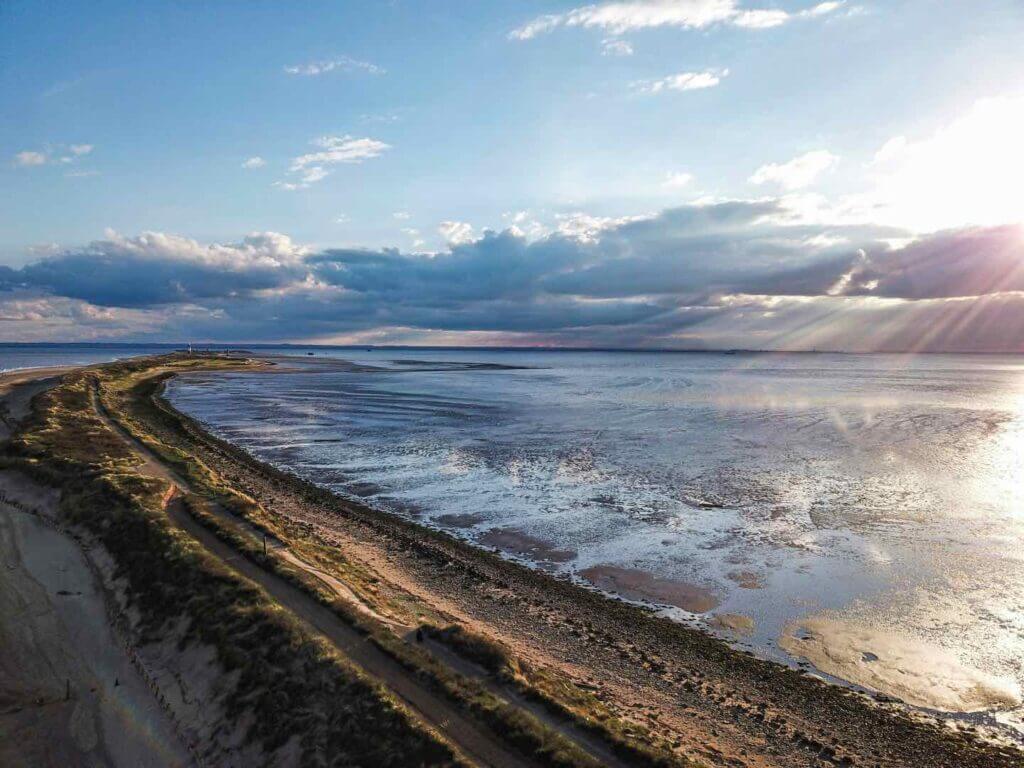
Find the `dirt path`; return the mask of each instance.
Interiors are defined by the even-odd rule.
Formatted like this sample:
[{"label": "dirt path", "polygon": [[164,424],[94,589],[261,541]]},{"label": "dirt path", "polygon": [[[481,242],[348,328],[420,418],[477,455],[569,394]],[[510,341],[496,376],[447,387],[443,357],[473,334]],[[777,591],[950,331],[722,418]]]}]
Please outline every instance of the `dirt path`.
[{"label": "dirt path", "polygon": [[[295,616],[324,636],[340,651],[368,675],[381,683],[418,716],[449,739],[460,753],[474,763],[497,768],[525,768],[534,764],[511,751],[500,741],[419,680],[392,658],[379,649],[329,609],[287,581],[265,570],[240,554],[198,522],[185,509],[180,499],[172,495],[167,506],[167,513],[172,523],[190,536],[208,552],[237,573],[258,585]],[[152,451],[114,421],[93,391],[93,405],[99,418],[128,444],[140,459],[140,472],[168,482],[182,492],[192,492],[187,481],[160,461]],[[227,511],[214,509],[215,513],[237,522]],[[305,569],[312,568],[294,557]]]}]

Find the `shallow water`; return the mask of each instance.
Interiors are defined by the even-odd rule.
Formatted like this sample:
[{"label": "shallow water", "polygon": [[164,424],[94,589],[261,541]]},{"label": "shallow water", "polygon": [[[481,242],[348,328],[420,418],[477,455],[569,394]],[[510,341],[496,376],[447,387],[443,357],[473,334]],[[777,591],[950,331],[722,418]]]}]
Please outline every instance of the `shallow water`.
[{"label": "shallow water", "polygon": [[[805,657],[827,673],[933,708],[947,710],[1014,709],[1024,672],[1024,360],[986,356],[893,356],[536,352],[344,350],[332,354],[383,370],[286,373],[179,378],[171,387],[171,401],[254,454],[340,492],[421,520],[550,571],[664,605],[665,611],[784,661]],[[520,369],[472,368],[466,362],[525,367]],[[936,659],[935,675],[921,659]]]}]

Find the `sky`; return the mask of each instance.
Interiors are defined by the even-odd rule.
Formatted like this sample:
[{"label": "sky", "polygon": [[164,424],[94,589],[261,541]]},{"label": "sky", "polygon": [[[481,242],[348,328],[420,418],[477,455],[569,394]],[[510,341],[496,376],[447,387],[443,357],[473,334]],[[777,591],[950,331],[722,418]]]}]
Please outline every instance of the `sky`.
[{"label": "sky", "polygon": [[639,0],[624,2],[358,1],[153,3],[4,0],[0,10],[0,341],[191,341],[877,351],[1024,352],[1024,4],[1018,0],[929,1]]}]

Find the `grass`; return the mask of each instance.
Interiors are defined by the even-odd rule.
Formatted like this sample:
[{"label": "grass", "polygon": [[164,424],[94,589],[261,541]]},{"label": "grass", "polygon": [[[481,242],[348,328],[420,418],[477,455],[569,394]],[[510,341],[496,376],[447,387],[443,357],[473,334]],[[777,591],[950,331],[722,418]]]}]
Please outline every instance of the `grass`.
[{"label": "grass", "polygon": [[495,679],[513,687],[522,695],[544,706],[552,713],[574,723],[578,727],[604,740],[615,754],[635,765],[653,768],[666,768],[686,763],[657,745],[657,738],[645,728],[624,722],[612,714],[604,704],[591,693],[545,670],[538,670],[513,656],[505,646],[481,635],[472,632],[460,625],[436,626],[424,623],[420,629],[426,635],[444,644],[460,656],[478,665]]},{"label": "grass", "polygon": [[264,592],[234,575],[169,524],[161,506],[166,484],[140,476],[135,470],[136,460],[121,439],[92,414],[89,390],[106,376],[124,371],[125,366],[114,366],[112,371],[70,374],[61,384],[34,399],[32,416],[6,447],[2,461],[62,489],[60,512],[68,521],[89,530],[109,552],[116,566],[115,577],[125,579],[127,604],[137,612],[142,642],[157,641],[183,623],[187,628],[181,644],[201,643],[213,647],[218,665],[234,687],[225,699],[227,719],[249,721],[248,740],[261,746],[268,763],[274,751],[297,739],[303,765],[442,766],[458,762],[448,745],[416,722],[384,691],[277,606]]}]

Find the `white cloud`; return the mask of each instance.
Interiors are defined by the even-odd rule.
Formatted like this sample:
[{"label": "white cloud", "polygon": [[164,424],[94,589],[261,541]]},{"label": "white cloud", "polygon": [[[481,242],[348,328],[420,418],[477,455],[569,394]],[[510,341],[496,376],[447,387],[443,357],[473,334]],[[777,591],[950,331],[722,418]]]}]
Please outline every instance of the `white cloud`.
[{"label": "white cloud", "polygon": [[14,157],[14,164],[23,167],[50,165],[66,165],[75,163],[81,158],[91,153],[95,145],[87,144],[75,144],[69,145],[57,144],[59,145],[48,146],[42,151],[24,151],[17,153]]},{"label": "white cloud", "polygon": [[242,163],[241,167],[247,169],[254,169],[264,167],[266,164],[264,159],[259,156],[255,156],[249,158]]},{"label": "white cloud", "polygon": [[527,40],[561,27],[597,28],[615,35],[646,28],[669,27],[684,29],[704,29],[717,24],[729,24],[750,29],[763,29],[778,26],[785,23],[795,16],[800,17],[822,16],[839,8],[843,2],[822,2],[812,8],[793,14],[777,9],[744,9],[734,0],[635,0],[631,2],[609,2],[579,7],[564,13],[539,16],[509,33],[509,39]]},{"label": "white cloud", "polygon": [[333,59],[311,62],[305,64],[284,66],[284,70],[287,74],[305,76],[316,76],[337,70],[346,72],[361,71],[371,74],[385,74],[386,70],[372,63],[355,59],[347,56],[341,56]]},{"label": "white cloud", "polygon": [[319,166],[311,166],[303,169],[301,179],[303,184],[308,185],[318,182],[328,175],[328,171]]},{"label": "white cloud", "polygon": [[404,211],[397,211],[392,213],[392,217],[397,220],[408,220],[412,217],[408,212]]},{"label": "white cloud", "polygon": [[418,248],[425,245],[425,241],[420,236],[420,230],[413,228],[404,228],[400,231],[411,239],[412,248]]},{"label": "white cloud", "polygon": [[715,23],[729,20],[736,12],[734,0],[646,0],[642,2],[613,2],[576,8],[566,13],[542,16],[513,31],[510,35],[513,39],[526,40],[560,26],[589,28],[596,27],[618,34],[633,30],[652,27],[667,26],[686,28],[703,28]]},{"label": "white cloud", "polygon": [[611,38],[607,38],[601,41],[602,49],[602,55],[619,57],[632,56],[634,52],[632,45],[628,41]]},{"label": "white cloud", "polygon": [[297,171],[312,165],[329,165],[341,163],[360,163],[366,160],[378,157],[385,151],[390,148],[389,144],[370,138],[356,138],[346,135],[344,136],[324,136],[314,140],[313,144],[321,148],[321,151],[301,155],[293,160],[291,166],[291,171]]},{"label": "white cloud", "polygon": [[688,72],[680,73],[655,80],[637,81],[633,85],[639,92],[656,94],[666,90],[681,91],[689,91],[710,88],[718,85],[729,73],[728,69],[722,70],[710,70],[702,72]]},{"label": "white cloud", "polygon": [[526,222],[529,217],[530,213],[528,210],[521,210],[517,211],[512,211],[503,213],[502,218],[514,224],[520,224]]},{"label": "white cloud", "polygon": [[346,136],[322,136],[310,142],[321,149],[319,151],[301,155],[293,159],[288,172],[300,175],[300,180],[296,182],[278,181],[274,186],[291,191],[305,188],[327,177],[330,172],[326,166],[341,164],[356,164],[378,157],[391,146],[372,138],[357,138]]},{"label": "white cloud", "polygon": [[577,212],[568,214],[556,214],[557,232],[563,236],[570,237],[584,243],[596,242],[604,231],[632,222],[648,219],[651,215],[645,215],[618,217],[605,217],[595,216],[582,212]]},{"label": "white cloud", "polygon": [[15,155],[15,164],[22,167],[37,166],[47,164],[48,158],[45,153],[34,151],[22,151]]},{"label": "white cloud", "polygon": [[447,242],[452,245],[457,245],[470,242],[474,239],[473,226],[465,222],[453,221],[442,221],[437,230]]},{"label": "white cloud", "polygon": [[833,12],[837,10],[845,4],[845,0],[829,0],[831,1],[821,2],[809,9],[801,11],[799,15],[805,17],[813,17],[825,15]]},{"label": "white cloud", "polygon": [[788,21],[790,17],[786,11],[780,10],[749,10],[738,13],[732,20],[735,25],[741,27],[751,29],[765,29],[780,26]]},{"label": "white cloud", "polygon": [[884,165],[894,160],[904,153],[908,143],[905,136],[896,136],[886,142],[876,153],[871,161],[871,165]]},{"label": "white cloud", "polygon": [[839,158],[826,150],[811,151],[782,164],[766,164],[757,169],[749,179],[751,183],[757,184],[774,183],[786,190],[792,190],[804,188],[812,184],[819,175],[832,167],[838,162]]},{"label": "white cloud", "polygon": [[693,178],[692,174],[683,172],[669,172],[662,183],[662,186],[670,188],[681,188],[687,186],[692,182]]}]

